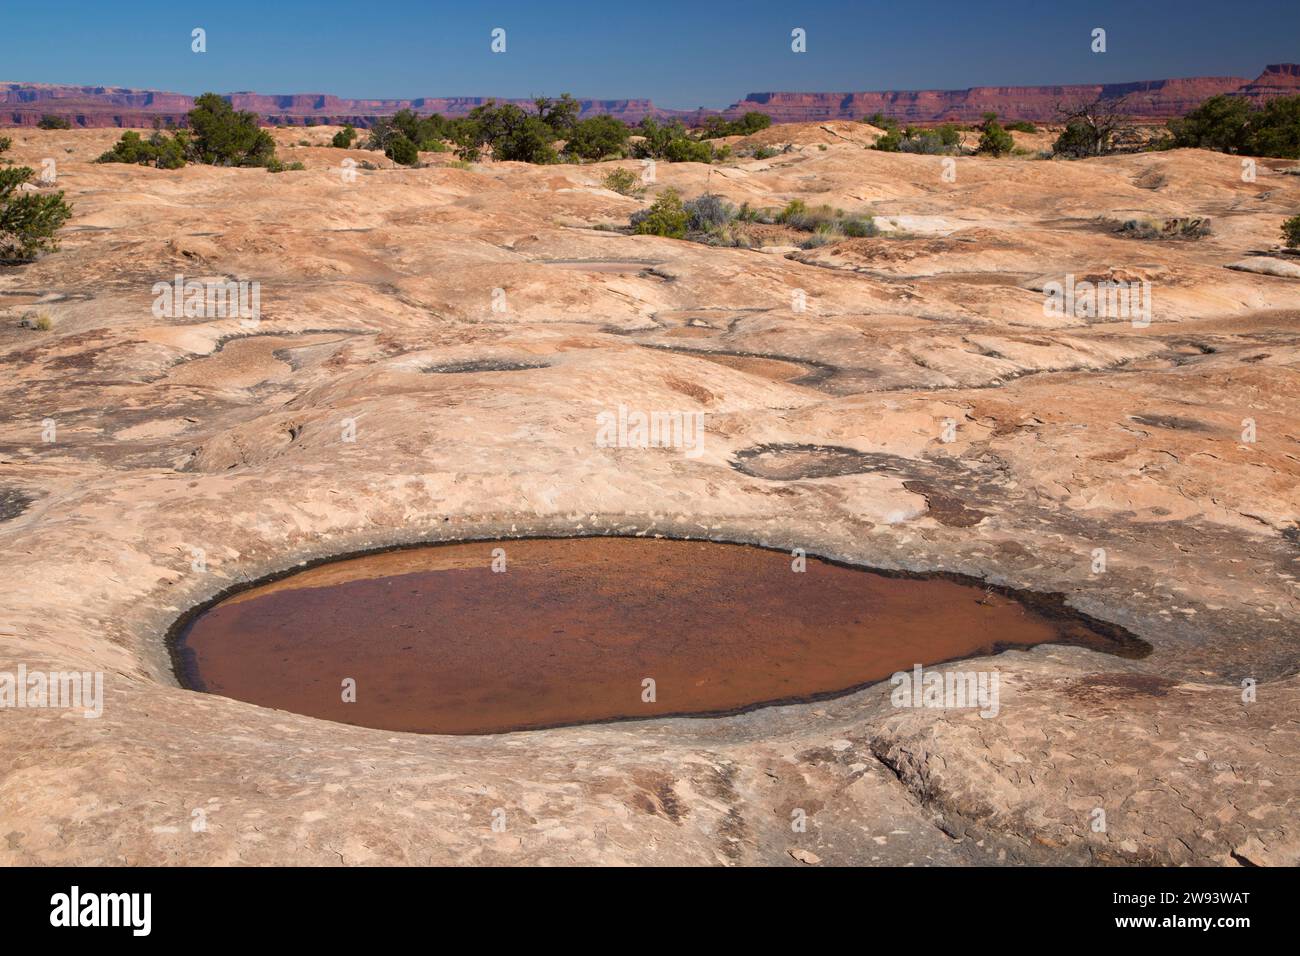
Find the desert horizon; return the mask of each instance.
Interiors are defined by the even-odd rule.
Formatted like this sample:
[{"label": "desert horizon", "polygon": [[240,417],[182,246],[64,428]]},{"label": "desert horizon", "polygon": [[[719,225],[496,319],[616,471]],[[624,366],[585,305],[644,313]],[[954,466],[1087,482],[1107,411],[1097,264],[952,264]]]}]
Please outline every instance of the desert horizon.
[{"label": "desert horizon", "polygon": [[[1231,937],[1278,920],[1278,877],[1300,862],[1300,733],[1300,67],[1277,37],[1297,12],[1266,3],[1267,23],[1191,3],[1163,37],[1143,12],[1079,5],[1037,21],[942,0],[946,21],[879,13],[868,46],[838,29],[857,8],[829,2],[808,15],[759,4],[743,23],[673,4],[702,34],[638,31],[637,11],[508,3],[492,14],[449,8],[434,64],[401,62],[419,6],[311,21],[295,45],[266,23],[158,12],[134,25],[82,3],[56,45],[50,18],[17,11],[0,73],[156,77],[158,88],[0,82],[0,854],[24,925],[177,939],[197,897],[218,893],[240,920],[277,919],[313,898],[372,917],[412,905],[404,874],[451,867],[878,869],[888,904],[919,920],[973,868],[973,902],[1026,898],[1033,915],[1100,936],[1167,926]],[[529,96],[378,99],[220,91],[312,87],[333,68],[339,89],[547,89]],[[694,89],[704,103],[762,73],[779,89],[849,89],[898,76],[876,92],[752,92],[718,110],[659,110]],[[1057,60],[1064,85],[947,85],[955,76],[1042,75]],[[626,89],[641,69],[644,98],[586,101],[565,90]],[[1245,60],[1265,65],[1247,77],[1195,71]],[[1116,82],[1148,62],[1172,79]],[[1023,64],[985,62],[1023,48]]]},{"label": "desert horizon", "polygon": [[[752,92],[725,108],[658,108],[649,98],[615,98],[577,97],[582,117],[605,114],[636,121],[648,116],[679,119],[697,126],[710,116],[736,118],[749,110],[761,110],[778,122],[807,122],[825,119],[854,120],[877,113],[894,120],[933,123],[976,120],[992,109],[1008,120],[1049,121],[1058,118],[1057,107],[1064,101],[1086,97],[1126,101],[1126,114],[1135,120],[1173,118],[1185,114],[1213,95],[1234,94],[1256,102],[1300,91],[1300,63],[1269,64],[1255,77],[1198,76],[1110,83],[1015,86],[974,86],[950,90],[886,90],[855,92]],[[56,116],[78,126],[150,127],[153,121],[178,123],[193,105],[195,96],[159,90],[122,87],[0,81],[0,106],[4,126],[36,125],[45,115]],[[262,94],[244,90],[221,93],[236,109],[253,111],[268,125],[296,125],[311,120],[323,125],[351,123],[362,127],[405,108],[459,117],[490,101],[528,106],[536,98],[474,95],[352,99],[324,93]]]}]

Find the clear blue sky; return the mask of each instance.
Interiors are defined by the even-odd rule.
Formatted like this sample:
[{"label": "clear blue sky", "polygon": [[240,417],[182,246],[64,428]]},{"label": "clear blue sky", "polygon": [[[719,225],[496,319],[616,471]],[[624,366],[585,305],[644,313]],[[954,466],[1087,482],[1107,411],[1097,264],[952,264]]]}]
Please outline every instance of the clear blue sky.
[{"label": "clear blue sky", "polygon": [[[252,90],[265,93],[320,92],[357,97],[465,95],[523,96],[569,92],[584,98],[649,97],[665,108],[724,107],[752,90],[838,91],[1122,81],[1193,75],[1255,75],[1266,63],[1300,61],[1300,0],[1067,2],[1060,0],[824,0],[772,2],[768,0],[602,0],[598,2],[484,2],[316,0],[229,0],[203,3],[101,0],[29,0],[0,7],[0,80],[140,87],[184,92]],[[1108,30],[1108,53],[1090,53],[1090,31],[1097,26]],[[507,53],[491,54],[489,33],[494,26],[507,29]],[[190,30],[207,29],[208,53],[190,52]],[[807,29],[808,53],[790,52],[790,30]]]}]

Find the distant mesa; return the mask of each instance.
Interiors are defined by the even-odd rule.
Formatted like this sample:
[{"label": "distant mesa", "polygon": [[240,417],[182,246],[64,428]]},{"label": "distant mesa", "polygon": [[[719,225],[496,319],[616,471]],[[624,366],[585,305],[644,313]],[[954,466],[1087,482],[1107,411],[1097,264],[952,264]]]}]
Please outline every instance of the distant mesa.
[{"label": "distant mesa", "polygon": [[[634,124],[647,116],[697,122],[712,114],[733,118],[751,109],[767,113],[777,122],[809,122],[859,119],[876,113],[905,122],[979,121],[990,110],[1005,118],[1049,122],[1057,118],[1056,105],[1086,99],[1127,97],[1127,112],[1137,118],[1161,120],[1183,115],[1211,96],[1228,93],[1256,101],[1300,93],[1300,64],[1271,64],[1254,80],[1242,77],[1192,77],[1113,84],[977,87],[961,90],[922,90],[831,93],[755,92],[724,110],[674,110],[657,107],[648,99],[581,99],[582,115],[608,114]],[[170,92],[111,87],[1,82],[0,87],[0,126],[35,126],[46,113],[61,116],[82,127],[151,127],[155,121],[178,124],[193,105],[193,97]],[[362,127],[404,108],[458,118],[492,97],[423,97],[411,99],[350,99],[315,93],[281,95],[238,92],[226,94],[236,108],[257,113],[267,125],[350,124]],[[497,100],[527,105],[528,99]]]}]

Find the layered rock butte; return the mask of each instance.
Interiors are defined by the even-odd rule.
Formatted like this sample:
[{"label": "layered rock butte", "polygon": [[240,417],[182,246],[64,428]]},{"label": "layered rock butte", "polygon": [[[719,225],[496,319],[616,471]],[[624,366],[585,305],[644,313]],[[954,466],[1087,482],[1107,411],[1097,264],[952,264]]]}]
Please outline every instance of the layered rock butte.
[{"label": "layered rock butte", "polygon": [[[60,251],[0,275],[0,668],[103,673],[103,715],[29,706],[0,711],[0,864],[660,863],[664,864],[1083,863],[1295,864],[1300,861],[1300,333],[1300,279],[1241,270],[1276,261],[1280,223],[1300,210],[1300,177],[1265,159],[1246,182],[1239,157],[1186,149],[1068,162],[1009,157],[933,157],[863,149],[879,133],[859,121],[771,127],[754,140],[791,148],[770,159],[661,165],[649,196],[631,199],[601,187],[609,171],[641,164],[456,166],[434,153],[423,168],[397,168],[372,152],[330,149],[331,127],[274,131],[283,160],[304,162],[303,172],[192,166],[173,171],[92,162],[120,135],[114,130],[12,131],[14,161],[37,168],[57,156],[58,183],[75,207]],[[1000,712],[891,706],[890,685],[728,717],[648,720],[467,738],[397,733],[330,722],[181,688],[163,639],[180,614],[232,587],[316,559],[410,542],[610,533],[745,541],[883,568],[958,572],[1048,593],[1151,643],[1142,660],[1047,644],[939,667],[1000,673]],[[729,248],[615,231],[665,187],[768,207],[796,199],[873,214],[893,234],[796,247]],[[177,276],[259,281],[262,310],[256,329],[231,316],[155,316],[153,285]],[[599,446],[597,415],[618,407],[703,413],[703,453]],[[1067,277],[1151,282],[1152,324],[1045,312],[1044,285]],[[1213,234],[1197,241],[1134,241],[1097,218],[1211,216]],[[23,315],[44,313],[49,330],[19,326]]]},{"label": "layered rock butte", "polygon": [[[737,116],[752,109],[770,114],[777,123],[859,119],[877,113],[905,122],[977,121],[990,110],[1005,118],[1047,122],[1058,118],[1057,106],[1097,98],[1125,99],[1126,109],[1136,119],[1166,119],[1184,114],[1204,100],[1218,94],[1239,95],[1258,102],[1271,96],[1300,93],[1300,64],[1277,64],[1268,66],[1254,81],[1241,77],[1199,77],[1110,84],[985,87],[951,90],[891,91],[839,93],[754,92],[724,110],[675,110],[658,108],[648,99],[581,99],[583,115],[610,114],[633,124],[650,115],[696,123],[710,115]],[[66,118],[78,127],[149,127],[155,122],[179,124],[193,105],[193,97],[178,93],[99,86],[79,86],[0,82],[0,125],[35,126],[46,113]],[[239,91],[227,95],[236,108],[257,113],[267,125],[302,125],[306,123],[368,125],[375,119],[405,108],[452,117],[462,116],[491,97],[424,97],[409,99],[348,99],[326,94],[273,95]],[[498,100],[529,106],[528,99]]]}]

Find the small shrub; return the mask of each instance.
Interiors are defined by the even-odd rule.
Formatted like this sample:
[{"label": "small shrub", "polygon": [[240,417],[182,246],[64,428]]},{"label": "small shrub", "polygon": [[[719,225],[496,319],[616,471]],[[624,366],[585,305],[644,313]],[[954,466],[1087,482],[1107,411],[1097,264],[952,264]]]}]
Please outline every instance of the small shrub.
[{"label": "small shrub", "polygon": [[67,130],[71,129],[71,124],[66,118],[45,114],[37,124],[38,128],[44,130]]},{"label": "small shrub", "polygon": [[1180,217],[1160,221],[1144,218],[1130,219],[1119,224],[1115,231],[1127,238],[1146,240],[1188,239],[1199,239],[1211,234],[1211,222],[1208,218],[1196,217]]},{"label": "small shrub", "polygon": [[829,230],[819,230],[798,245],[804,250],[818,248],[824,246],[832,242],[836,237],[834,233]]},{"label": "small shrub", "polygon": [[977,152],[998,157],[1004,155],[1012,151],[1014,147],[1014,140],[997,121],[995,113],[987,113],[981,129],[981,135]]},{"label": "small shrub", "polygon": [[529,116],[522,123],[511,129],[493,143],[493,157],[505,161],[526,162],[536,164],[549,164],[557,162],[557,154],[553,146],[555,133],[550,125],[538,118]]},{"label": "small shrub", "polygon": [[[828,205],[822,205],[810,208],[801,200],[796,199],[789,202],[784,208],[768,219],[759,218],[753,221],[773,221],[801,231],[811,232],[820,238],[807,248],[812,248],[843,237],[860,238],[878,235],[879,231],[871,215],[847,214]],[[738,218],[753,215],[747,206],[743,206]]]},{"label": "small shrub", "polygon": [[699,240],[705,244],[713,246],[736,248],[752,248],[754,242],[747,233],[737,228],[732,224],[727,224],[714,227],[700,235]]},{"label": "small shrub", "polygon": [[1099,95],[1090,101],[1079,100],[1071,105],[1058,106],[1057,111],[1065,121],[1065,130],[1053,144],[1053,155],[1074,159],[1103,156],[1115,150],[1117,137],[1123,135],[1127,121],[1128,97],[1113,98]]},{"label": "small shrub", "polygon": [[689,217],[678,192],[670,188],[664,190],[648,209],[637,212],[631,217],[630,224],[635,234],[661,236],[680,239],[685,237],[688,227]]},{"label": "small shrub", "polygon": [[1115,227],[1115,231],[1129,238],[1148,240],[1160,238],[1160,227],[1153,219],[1140,219],[1136,218],[1124,221]]},{"label": "small shrub", "polygon": [[718,195],[707,193],[685,203],[684,208],[688,216],[688,229],[692,231],[707,231],[719,228],[728,224],[736,217],[736,210],[734,206]]},{"label": "small shrub", "polygon": [[48,313],[41,313],[34,320],[32,326],[36,331],[48,331],[52,329],[53,323],[51,318]]},{"label": "small shrub", "polygon": [[955,147],[959,145],[961,141],[961,131],[960,127],[953,123],[944,123],[937,127],[932,131],[938,135],[943,145],[950,147]]},{"label": "small shrub", "polygon": [[773,120],[769,115],[755,111],[745,112],[735,125],[739,135],[750,135],[771,126]]},{"label": "small shrub", "polygon": [[633,148],[633,154],[639,158],[665,159],[672,162],[696,162],[709,163],[720,157],[709,143],[690,138],[684,125],[679,120],[664,125],[652,117],[646,117],[635,130],[642,138]]},{"label": "small shrub", "polygon": [[795,199],[789,201],[783,209],[776,215],[776,222],[786,224],[795,225],[795,220],[804,217],[807,211],[806,203],[803,200]]},{"label": "small shrub", "polygon": [[623,156],[630,131],[626,124],[616,118],[605,115],[598,115],[585,120],[578,121],[570,128],[564,150],[564,154],[587,160],[597,160],[607,156]]},{"label": "small shrub", "polygon": [[767,208],[752,208],[746,200],[737,212],[736,218],[740,221],[767,224],[773,224],[776,220],[777,213]]},{"label": "small shrub", "polygon": [[720,116],[711,116],[706,120],[699,134],[702,139],[712,139],[729,136],[747,136],[769,127],[772,122],[770,115],[755,111],[749,111],[736,121],[728,121]]},{"label": "small shrub", "polygon": [[1008,131],[1012,131],[1028,133],[1037,133],[1038,129],[1034,123],[1026,120],[1017,120],[1005,124],[1004,128]]},{"label": "small shrub", "polygon": [[644,190],[637,175],[630,170],[618,168],[606,175],[602,183],[605,188],[628,197],[635,197],[643,194]]},{"label": "small shrub", "polygon": [[792,228],[810,232],[817,231],[823,224],[838,227],[840,220],[844,217],[844,213],[828,205],[822,205],[810,208],[801,200],[793,200],[777,214],[776,221]]},{"label": "small shrub", "polygon": [[341,148],[345,149],[350,148],[357,137],[357,132],[354,126],[350,124],[346,124],[343,129],[333,135],[331,145],[336,148]]},{"label": "small shrub", "polygon": [[1265,102],[1264,106],[1251,116],[1248,149],[1253,155],[1289,158],[1300,158],[1300,95],[1273,98]]},{"label": "small shrub", "polygon": [[911,126],[902,129],[894,120],[880,118],[881,128],[885,130],[885,135],[879,138],[873,148],[881,151],[900,152],[935,155],[956,153],[961,141],[961,129],[954,123],[945,123],[931,129],[922,129]]},{"label": "small shrub", "polygon": [[484,149],[490,148],[494,159],[542,164],[555,163],[558,158],[553,146],[556,135],[554,128],[538,116],[527,113],[517,105],[508,103],[498,105],[492,100],[473,109],[465,118],[449,124],[449,134],[456,144],[457,155],[464,160],[478,161]]},{"label": "small shrub", "polygon": [[1300,249],[1300,214],[1285,221],[1282,227],[1282,236],[1285,246],[1290,249]]},{"label": "small shrub", "polygon": [[2,154],[10,149],[12,145],[12,138],[0,136],[0,154]]},{"label": "small shrub", "polygon": [[387,145],[387,137],[399,133],[416,145],[419,151],[446,151],[445,140],[451,138],[453,124],[438,114],[421,117],[413,109],[403,108],[391,117],[376,121],[370,129],[370,140],[365,147],[383,151]]},{"label": "small shrub", "polygon": [[306,168],[302,162],[298,162],[284,163],[277,158],[272,160],[266,164],[267,171],[271,173],[279,173],[289,171],[302,171]]},{"label": "small shrub", "polygon": [[946,129],[922,131],[909,129],[905,131],[903,138],[898,143],[898,151],[926,155],[940,155],[955,152],[960,135],[954,126]]},{"label": "small shrub", "polygon": [[379,118],[374,121],[368,132],[368,138],[362,147],[366,150],[381,151],[385,150],[390,139],[397,135],[405,135],[394,124],[390,118]]},{"label": "small shrub", "polygon": [[671,162],[686,162],[709,163],[713,162],[715,158],[714,149],[709,143],[684,137],[671,140],[665,150],[663,157]]},{"label": "small shrub", "polygon": [[136,131],[126,131],[115,145],[96,159],[97,163],[121,163],[147,165],[162,169],[177,169],[184,166],[190,143],[188,134],[183,131],[176,131],[169,134],[157,130],[146,140]]},{"label": "small shrub", "polygon": [[546,97],[535,98],[533,102],[537,117],[552,130],[554,138],[568,138],[581,123],[578,118],[581,112],[581,103],[568,93],[563,93],[557,100]]},{"label": "small shrub", "polygon": [[0,168],[0,260],[29,261],[42,251],[50,251],[57,248],[56,231],[71,217],[71,207],[64,199],[64,192],[45,194],[37,192],[20,192],[18,188],[32,180],[35,171],[29,167],[12,167]]},{"label": "small shrub", "polygon": [[398,133],[389,137],[384,149],[384,154],[395,163],[406,166],[414,166],[419,160],[418,146],[403,134]]},{"label": "small shrub", "polygon": [[879,234],[879,229],[874,222],[874,218],[869,216],[863,217],[848,217],[841,221],[840,227],[844,235],[851,238],[862,238],[875,236]]},{"label": "small shrub", "polygon": [[187,114],[187,123],[192,135],[190,146],[191,158],[204,164],[226,166],[266,166],[275,156],[275,143],[269,132],[259,127],[257,115],[247,111],[235,111],[230,103],[215,93],[205,93],[196,99],[195,108]]},{"label": "small shrub", "polygon": [[1251,110],[1249,102],[1242,98],[1218,95],[1206,100],[1193,110],[1181,118],[1170,120],[1168,126],[1172,134],[1173,145],[1179,147],[1203,148],[1232,153],[1241,151],[1249,138],[1248,126]]},{"label": "small shrub", "polygon": [[874,122],[870,125],[877,125],[886,132],[876,142],[873,148],[880,151],[893,152],[900,151],[903,138],[903,132],[895,121],[881,117],[877,114],[873,119],[879,119],[879,123]]},{"label": "small shrub", "polygon": [[1083,158],[1098,155],[1097,146],[1092,132],[1086,124],[1081,121],[1071,121],[1053,144],[1053,151],[1055,155],[1060,155],[1070,158]]}]

